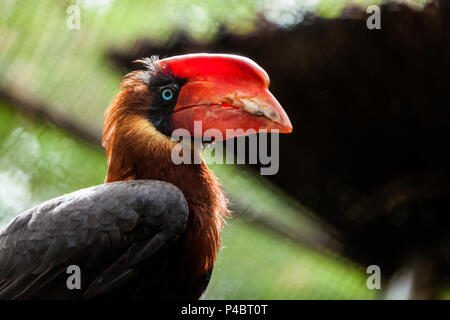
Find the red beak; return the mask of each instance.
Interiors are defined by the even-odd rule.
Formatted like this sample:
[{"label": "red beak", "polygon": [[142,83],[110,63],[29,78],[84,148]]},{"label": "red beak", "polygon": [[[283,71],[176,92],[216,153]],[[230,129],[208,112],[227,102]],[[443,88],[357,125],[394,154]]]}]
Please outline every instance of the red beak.
[{"label": "red beak", "polygon": [[[282,133],[291,133],[292,125],[286,113],[276,99],[268,90],[269,78],[266,72],[254,62],[247,58],[234,55],[204,54],[191,54],[168,58],[160,61],[162,65],[168,66],[176,76],[187,78],[188,82],[181,88],[172,118],[173,129],[182,128],[187,129],[192,136],[211,137],[211,129],[220,130],[224,139],[249,134],[245,132],[251,129],[257,131],[264,129],[271,131],[275,129]],[[202,127],[201,133],[194,129],[194,121],[201,121]]]}]

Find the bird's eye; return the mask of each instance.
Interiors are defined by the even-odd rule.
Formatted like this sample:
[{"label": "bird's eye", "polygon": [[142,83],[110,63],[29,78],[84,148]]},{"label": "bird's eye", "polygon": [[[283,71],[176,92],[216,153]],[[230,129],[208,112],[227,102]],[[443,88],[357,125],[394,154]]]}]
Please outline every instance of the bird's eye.
[{"label": "bird's eye", "polygon": [[173,91],[174,90],[170,89],[167,88],[162,91],[162,95],[163,99],[167,101],[172,99],[174,95]]}]

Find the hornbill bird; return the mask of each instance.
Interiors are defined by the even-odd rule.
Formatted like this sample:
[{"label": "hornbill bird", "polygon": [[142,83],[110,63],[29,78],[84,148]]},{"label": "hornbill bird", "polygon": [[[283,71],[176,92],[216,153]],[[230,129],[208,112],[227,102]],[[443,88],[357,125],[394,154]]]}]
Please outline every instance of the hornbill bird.
[{"label": "hornbill bird", "polygon": [[[171,159],[172,149],[181,141],[189,141],[188,146],[192,149],[196,138],[208,140],[208,129],[217,129],[228,139],[227,129],[244,129],[235,132],[234,136],[245,135],[248,129],[276,129],[283,133],[291,132],[292,126],[287,115],[268,89],[270,77],[254,62],[241,56],[214,54],[189,54],[164,59],[148,58],[139,61],[146,67],[142,70],[133,71],[122,78],[121,89],[106,112],[103,133],[103,145],[106,149],[108,168],[105,184],[81,190],[47,201],[17,216],[0,234],[0,299],[59,299],[108,298],[198,299],[207,287],[219,247],[224,215],[228,215],[227,200],[216,178],[204,162],[175,164]],[[78,266],[81,286],[71,290],[67,287],[69,266]],[[189,133],[178,140],[171,136],[177,128]],[[196,133],[194,121],[202,121],[202,131]]]}]

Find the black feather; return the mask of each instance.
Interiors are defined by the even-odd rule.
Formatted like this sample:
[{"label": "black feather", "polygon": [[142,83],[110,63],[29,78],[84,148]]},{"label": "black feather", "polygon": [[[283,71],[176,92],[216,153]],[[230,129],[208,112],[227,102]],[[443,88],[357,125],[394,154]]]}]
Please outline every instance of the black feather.
[{"label": "black feather", "polygon": [[[46,202],[27,211],[15,218],[0,234],[0,299],[68,299],[100,297],[107,298],[198,298],[197,293],[204,290],[202,283],[193,287],[186,287],[173,268],[179,267],[180,262],[172,260],[181,257],[180,235],[184,232],[189,212],[188,205],[181,191],[171,184],[159,181],[140,180],[115,182],[80,190]],[[68,275],[65,271],[69,265],[78,265],[82,273],[82,290],[69,290],[66,285]]]}]

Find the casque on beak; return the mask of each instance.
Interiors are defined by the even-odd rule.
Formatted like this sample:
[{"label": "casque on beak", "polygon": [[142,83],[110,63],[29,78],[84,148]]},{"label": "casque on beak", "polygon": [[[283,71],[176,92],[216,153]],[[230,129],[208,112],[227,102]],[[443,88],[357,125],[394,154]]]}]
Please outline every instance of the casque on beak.
[{"label": "casque on beak", "polygon": [[[281,133],[291,133],[292,125],[287,115],[277,100],[268,90],[269,78],[266,72],[254,62],[247,58],[234,55],[204,54],[194,54],[190,55],[178,56],[161,60],[160,63],[169,67],[175,75],[187,78],[188,82],[181,88],[172,118],[173,128],[183,128],[188,130],[193,137],[199,133],[194,130],[194,121],[202,121],[202,137],[208,137],[208,129],[218,129],[226,139],[242,135],[249,129],[257,131],[263,129],[270,131],[277,130]],[[235,132],[235,129],[243,129],[230,136],[230,130]]]}]

